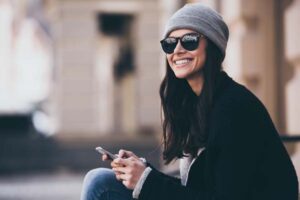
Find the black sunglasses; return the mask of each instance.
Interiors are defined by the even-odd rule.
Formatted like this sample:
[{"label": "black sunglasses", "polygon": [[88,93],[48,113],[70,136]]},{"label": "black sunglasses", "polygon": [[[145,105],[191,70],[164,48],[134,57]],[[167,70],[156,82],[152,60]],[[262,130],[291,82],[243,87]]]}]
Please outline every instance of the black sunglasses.
[{"label": "black sunglasses", "polygon": [[180,44],[181,44],[183,48],[189,51],[192,51],[197,49],[199,45],[199,39],[203,36],[197,33],[188,33],[180,37],[168,37],[160,41],[162,48],[165,53],[169,54],[173,53],[175,48],[176,48],[178,42],[180,39]]}]

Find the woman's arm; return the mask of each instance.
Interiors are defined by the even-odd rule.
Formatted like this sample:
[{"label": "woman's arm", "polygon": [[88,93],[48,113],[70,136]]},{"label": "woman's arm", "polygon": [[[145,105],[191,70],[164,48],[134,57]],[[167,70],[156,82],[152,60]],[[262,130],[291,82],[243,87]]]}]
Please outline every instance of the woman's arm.
[{"label": "woman's arm", "polygon": [[190,190],[190,189],[180,184],[180,180],[173,177],[170,177],[156,170],[152,170],[149,174],[143,185],[142,189],[139,195],[139,200],[164,200],[168,199],[177,200],[196,200],[200,198],[202,194],[198,191]]}]

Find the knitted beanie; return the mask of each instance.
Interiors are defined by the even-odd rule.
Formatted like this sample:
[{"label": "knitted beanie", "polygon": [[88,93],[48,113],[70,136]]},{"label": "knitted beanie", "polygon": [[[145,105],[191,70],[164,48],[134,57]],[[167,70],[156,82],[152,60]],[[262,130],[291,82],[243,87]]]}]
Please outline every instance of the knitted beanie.
[{"label": "knitted beanie", "polygon": [[205,36],[209,39],[220,49],[225,57],[226,48],[229,35],[229,30],[221,15],[211,8],[200,3],[189,3],[174,13],[167,23],[164,33],[164,38],[168,36],[171,32],[177,29],[191,29]]}]

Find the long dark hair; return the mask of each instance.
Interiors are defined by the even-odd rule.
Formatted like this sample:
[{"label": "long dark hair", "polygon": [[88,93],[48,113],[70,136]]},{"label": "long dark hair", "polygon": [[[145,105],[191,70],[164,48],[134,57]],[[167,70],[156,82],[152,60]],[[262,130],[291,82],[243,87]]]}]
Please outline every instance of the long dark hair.
[{"label": "long dark hair", "polygon": [[205,146],[207,139],[207,127],[209,115],[212,107],[215,87],[218,75],[221,72],[222,66],[221,66],[224,56],[216,45],[207,38],[206,55],[206,59],[203,70],[204,80],[204,84],[200,96],[198,96],[194,93],[185,79],[178,79],[167,62],[166,63],[166,74],[160,86],[160,94],[163,113],[162,126],[163,124],[163,146],[164,144],[163,157],[166,164],[170,163],[172,160],[183,157],[185,153],[191,154],[194,158],[196,156],[199,148]]}]

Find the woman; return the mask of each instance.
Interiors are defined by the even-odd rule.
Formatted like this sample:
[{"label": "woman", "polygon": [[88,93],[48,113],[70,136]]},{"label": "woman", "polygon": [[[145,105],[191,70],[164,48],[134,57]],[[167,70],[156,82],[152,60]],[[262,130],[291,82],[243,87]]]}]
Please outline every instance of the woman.
[{"label": "woman", "polygon": [[[166,75],[161,85],[160,93],[164,116],[163,123],[163,135],[164,147],[163,156],[167,164],[176,159],[181,159],[180,168],[180,179],[168,176],[158,171],[151,166],[146,164],[132,152],[121,150],[117,158],[111,163],[112,169],[96,169],[88,173],[85,179],[82,195],[82,200],[100,199],[123,200],[133,198],[143,200],[209,200],[213,199],[226,200],[241,200],[248,199],[297,200],[298,192],[298,183],[294,167],[263,104],[250,92],[244,87],[233,81],[222,69],[221,65],[224,58],[229,33],[227,26],[220,15],[213,10],[199,3],[188,4],[176,12],[167,23],[164,39],[161,41],[162,49],[166,53],[167,63]],[[107,156],[103,156],[103,160],[107,160]]]}]

